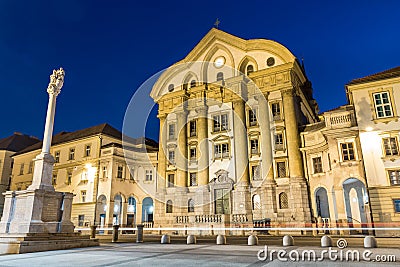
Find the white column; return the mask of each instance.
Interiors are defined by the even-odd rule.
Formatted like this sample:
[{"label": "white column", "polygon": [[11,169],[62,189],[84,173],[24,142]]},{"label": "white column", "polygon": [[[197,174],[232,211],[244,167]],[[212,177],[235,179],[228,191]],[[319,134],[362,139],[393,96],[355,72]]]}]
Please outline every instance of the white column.
[{"label": "white column", "polygon": [[56,99],[58,95],[61,91],[63,85],[65,72],[61,67],[59,70],[53,70],[53,73],[50,77],[50,82],[48,86],[47,91],[49,95],[49,99],[47,111],[45,127],[43,141],[42,152],[35,159],[35,165],[32,184],[28,189],[31,190],[39,189],[43,189],[47,190],[54,191],[54,187],[52,185],[52,173],[53,169],[54,159],[50,153],[50,149],[52,138],[54,123],[55,112],[56,104]]}]

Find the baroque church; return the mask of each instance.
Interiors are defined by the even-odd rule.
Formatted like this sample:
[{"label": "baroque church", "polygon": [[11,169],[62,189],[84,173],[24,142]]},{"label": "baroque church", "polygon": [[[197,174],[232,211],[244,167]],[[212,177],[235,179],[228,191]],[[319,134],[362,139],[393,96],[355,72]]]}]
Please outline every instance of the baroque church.
[{"label": "baroque church", "polygon": [[151,96],[158,105],[158,117],[160,122],[158,168],[158,184],[154,215],[155,227],[191,227],[204,228],[203,233],[208,235],[212,228],[292,225],[305,228],[312,220],[309,195],[300,148],[300,131],[305,125],[319,122],[319,108],[313,97],[312,86],[305,73],[304,67],[286,47],[272,40],[260,39],[244,40],[213,27],[187,56],[167,69],[160,77],[152,89]]}]

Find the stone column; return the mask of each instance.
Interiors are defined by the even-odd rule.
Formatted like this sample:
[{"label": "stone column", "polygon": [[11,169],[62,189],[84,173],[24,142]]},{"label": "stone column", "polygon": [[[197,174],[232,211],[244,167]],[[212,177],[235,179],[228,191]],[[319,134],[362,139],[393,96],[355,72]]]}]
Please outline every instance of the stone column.
[{"label": "stone column", "polygon": [[233,191],[233,214],[246,214],[248,222],[252,221],[251,216],[252,212],[250,190],[250,184],[248,162],[249,155],[248,150],[248,135],[247,137],[246,119],[245,104],[244,100],[241,99],[233,102],[233,109],[234,113],[233,122],[233,127],[235,147],[234,155],[235,157],[236,181],[236,187]]},{"label": "stone column", "polygon": [[288,155],[289,173],[290,178],[289,183],[290,193],[289,204],[292,211],[286,215],[289,216],[295,221],[306,223],[311,222],[311,213],[308,196],[308,186],[304,177],[303,167],[303,163],[300,150],[300,139],[297,119],[295,107],[295,93],[294,88],[289,88],[282,91],[282,96],[283,104],[286,135],[287,150]]},{"label": "stone column", "polygon": [[177,134],[178,132],[177,139],[177,149],[175,152],[175,157],[177,169],[177,174],[176,185],[181,188],[187,186],[187,110],[177,111]]},{"label": "stone column", "polygon": [[233,102],[233,108],[234,112],[233,115],[233,119],[235,150],[235,156],[236,178],[237,178],[236,183],[240,183],[244,185],[249,185],[250,179],[249,180],[248,158],[248,144],[247,137],[246,120],[245,103],[243,99]]},{"label": "stone column", "polygon": [[262,178],[274,183],[275,183],[273,175],[273,147],[271,137],[270,116],[270,111],[268,101],[266,96],[262,95],[257,97],[258,102],[259,106],[259,111],[257,115],[257,119],[259,123],[261,132],[261,150],[262,164],[261,168],[262,172]]},{"label": "stone column", "polygon": [[261,132],[261,156],[262,160],[261,165],[261,172],[264,185],[261,190],[261,197],[262,209],[264,218],[275,218],[274,214],[277,212],[276,193],[276,183],[274,179],[273,172],[273,146],[271,138],[270,115],[270,110],[268,102],[267,97],[263,95],[257,96],[259,107],[259,111],[257,115],[257,119],[259,123]]},{"label": "stone column", "polygon": [[295,106],[294,97],[295,97],[294,88],[290,88],[282,91],[283,106],[284,112],[284,116],[286,132],[286,139],[287,147],[289,162],[289,172],[290,178],[295,178],[304,177],[303,170],[302,159],[299,148],[300,148],[300,144],[298,126],[296,114],[295,110]]},{"label": "stone column", "polygon": [[199,156],[198,166],[199,172],[198,174],[199,178],[198,185],[201,186],[207,185],[209,182],[209,155],[208,132],[208,125],[207,110],[207,106],[205,106],[197,109],[198,115],[197,123],[198,139],[198,150],[200,157]]},{"label": "stone column", "polygon": [[167,177],[166,176],[166,153],[165,155],[166,147],[166,129],[165,125],[166,117],[165,115],[158,115],[159,121],[160,119],[159,140],[158,162],[158,173],[157,178],[158,176],[157,192],[161,192],[165,191]]},{"label": "stone column", "polygon": [[195,210],[196,214],[200,214],[202,215],[210,213],[211,196],[209,186],[209,157],[208,124],[208,120],[207,115],[208,107],[204,104],[205,105],[196,109],[198,115],[197,118],[198,147],[198,155],[201,155],[198,159],[198,187],[196,191],[195,202],[196,203]]},{"label": "stone column", "polygon": [[50,77],[50,82],[47,89],[47,93],[49,94],[49,98],[47,112],[45,127],[43,140],[42,151],[34,160],[35,161],[35,165],[32,183],[28,188],[28,190],[43,189],[51,191],[54,191],[54,188],[52,184],[52,175],[54,159],[50,153],[50,149],[53,131],[55,113],[56,103],[56,99],[60,92],[63,85],[65,72],[61,67],[59,70],[53,70],[53,73]]}]

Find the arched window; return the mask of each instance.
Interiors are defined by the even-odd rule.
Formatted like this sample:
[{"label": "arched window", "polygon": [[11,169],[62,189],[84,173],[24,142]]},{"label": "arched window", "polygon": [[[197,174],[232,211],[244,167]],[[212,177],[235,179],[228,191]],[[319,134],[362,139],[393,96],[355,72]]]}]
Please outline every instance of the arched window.
[{"label": "arched window", "polygon": [[172,213],[173,211],[172,201],[170,200],[169,199],[166,203],[166,213]]},{"label": "arched window", "polygon": [[257,194],[255,194],[252,199],[252,209],[255,210],[259,210],[261,209],[261,205],[260,196]]},{"label": "arched window", "polygon": [[224,79],[224,77],[223,72],[218,72],[217,75],[217,81],[223,81]]},{"label": "arched window", "polygon": [[195,87],[196,87],[196,81],[194,80],[193,79],[190,83],[190,88]]},{"label": "arched window", "polygon": [[247,75],[248,75],[253,72],[254,72],[254,68],[253,65],[248,65],[246,69]]},{"label": "arched window", "polygon": [[189,199],[188,202],[188,212],[194,212],[194,200],[193,199]]},{"label": "arched window", "polygon": [[172,92],[174,89],[174,84],[169,84],[168,89],[169,92]]},{"label": "arched window", "polygon": [[136,212],[136,199],[135,201],[134,196],[133,198],[132,196],[128,198],[128,205],[127,209],[129,209],[126,211],[134,213]]},{"label": "arched window", "polygon": [[279,208],[282,209],[288,209],[289,205],[288,204],[288,198],[286,193],[283,192],[279,194]]}]

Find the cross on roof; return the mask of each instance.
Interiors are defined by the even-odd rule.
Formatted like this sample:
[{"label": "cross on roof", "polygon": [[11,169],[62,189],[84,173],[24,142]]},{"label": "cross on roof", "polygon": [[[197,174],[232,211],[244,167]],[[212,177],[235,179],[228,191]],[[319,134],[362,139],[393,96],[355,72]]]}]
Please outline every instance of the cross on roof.
[{"label": "cross on roof", "polygon": [[217,18],[214,24],[214,25],[218,30],[220,22],[218,18]]}]

